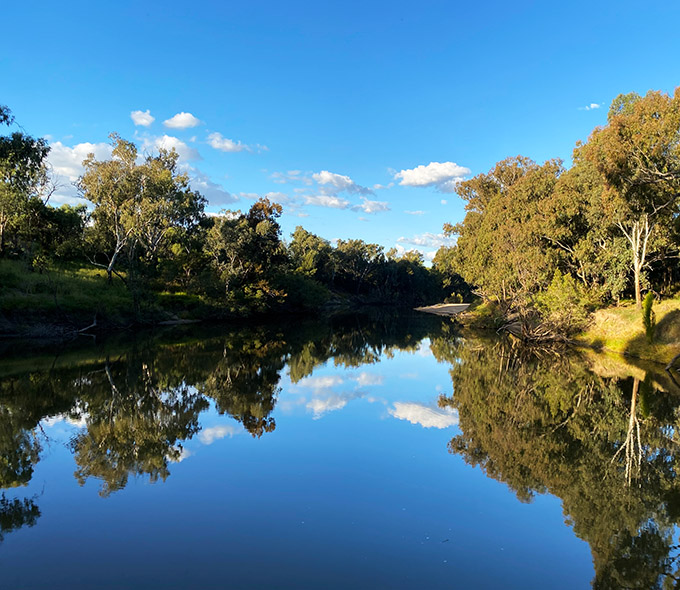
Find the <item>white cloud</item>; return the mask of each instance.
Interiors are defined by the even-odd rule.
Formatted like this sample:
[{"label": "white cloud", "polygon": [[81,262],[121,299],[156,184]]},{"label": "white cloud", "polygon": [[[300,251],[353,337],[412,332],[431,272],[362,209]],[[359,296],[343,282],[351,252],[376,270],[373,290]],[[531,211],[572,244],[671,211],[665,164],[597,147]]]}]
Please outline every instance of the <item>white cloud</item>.
[{"label": "white cloud", "polygon": [[404,186],[423,187],[434,187],[437,191],[446,193],[453,192],[457,184],[467,175],[471,172],[468,168],[460,166],[453,162],[432,162],[427,165],[420,165],[415,168],[411,169],[402,170],[394,175],[395,180],[400,180],[399,184]]},{"label": "white cloud", "polygon": [[227,437],[232,437],[237,434],[238,434],[239,430],[235,425],[220,425],[205,429],[200,433],[198,437],[201,442],[206,445],[210,445],[217,440]]},{"label": "white cloud", "polygon": [[412,211],[406,210],[405,209],[404,213],[415,216],[420,216],[425,214],[425,211],[419,210]]},{"label": "white cloud", "polygon": [[44,419],[40,422],[46,427],[50,428],[58,424],[63,423],[79,428],[83,428],[87,426],[87,420],[89,417],[88,413],[82,412],[77,419],[73,418],[66,413],[59,414]]},{"label": "white cloud", "polygon": [[389,208],[388,202],[382,201],[378,201],[370,200],[364,197],[361,197],[362,203],[351,208],[355,210],[361,210],[369,214],[374,214],[374,213],[390,211],[390,206]]},{"label": "white cloud", "polygon": [[337,192],[346,192],[365,195],[368,194],[372,194],[372,190],[357,184],[348,176],[330,172],[326,170],[322,170],[321,172],[312,174],[312,178],[320,185],[329,187],[333,189]]},{"label": "white cloud", "polygon": [[310,205],[340,209],[346,209],[350,207],[351,203],[347,200],[336,196],[324,195],[304,195],[303,197],[306,205]]},{"label": "white cloud", "polygon": [[150,138],[143,138],[143,149],[161,149],[170,150],[175,149],[179,156],[180,160],[185,162],[188,161],[200,160],[201,156],[196,149],[190,147],[185,143],[176,137],[167,135]]},{"label": "white cloud", "polygon": [[448,203],[449,202],[445,199],[443,199],[440,201],[441,205],[447,205]]},{"label": "white cloud", "polygon": [[173,449],[180,452],[176,457],[168,456],[165,457],[170,461],[176,463],[180,463],[184,460],[192,455],[191,451],[190,451],[184,447],[180,448]]},{"label": "white cloud", "polygon": [[389,410],[390,415],[402,420],[406,420],[413,424],[419,424],[426,428],[433,428],[444,429],[458,424],[458,415],[456,410],[448,408],[443,409],[412,402],[394,402],[394,408]]},{"label": "white cloud", "polygon": [[361,372],[357,377],[353,378],[359,386],[370,386],[383,385],[384,381],[384,377],[381,375],[372,374],[367,372]]},{"label": "white cloud", "polygon": [[338,375],[329,375],[331,376],[306,377],[297,382],[296,386],[310,389],[315,393],[319,393],[325,391],[343,383],[344,379]]},{"label": "white cloud", "polygon": [[410,237],[400,237],[397,241],[400,243],[404,243],[422,247],[437,248],[444,246],[453,246],[456,240],[455,237],[449,237],[442,233],[438,234],[434,234],[429,232],[428,232]]},{"label": "white cloud", "polygon": [[231,152],[252,151],[251,147],[238,141],[234,141],[223,136],[218,132],[213,132],[208,135],[208,144],[215,149],[225,152]]},{"label": "white cloud", "polygon": [[50,145],[50,151],[48,155],[48,163],[52,171],[52,177],[57,187],[50,199],[53,204],[86,204],[86,201],[78,197],[78,193],[74,183],[84,172],[82,163],[92,152],[97,160],[105,160],[111,158],[112,146],[107,143],[81,143],[69,148],[58,141]]},{"label": "white cloud", "polygon": [[314,419],[319,419],[326,413],[344,408],[349,401],[362,397],[361,392],[351,392],[353,393],[337,394],[331,394],[325,397],[315,397],[306,404],[306,408],[310,410],[314,413]]},{"label": "white cloud", "polygon": [[579,107],[579,110],[583,110],[588,111],[598,109],[603,105],[596,103],[590,103],[590,104],[583,107]]},{"label": "white cloud", "polygon": [[176,129],[184,129],[198,126],[202,122],[191,113],[181,112],[166,120],[163,123],[166,127]]},{"label": "white cloud", "polygon": [[138,110],[130,112],[130,116],[135,126],[140,126],[149,127],[156,119],[150,114],[150,110],[142,111]]},{"label": "white cloud", "polygon": [[67,179],[70,182],[74,182],[83,172],[82,162],[87,158],[90,153],[94,153],[96,160],[105,160],[111,158],[112,146],[107,143],[99,143],[95,144],[87,142],[78,144],[72,147],[65,146],[60,142],[51,143],[48,159],[54,173],[63,179]]}]

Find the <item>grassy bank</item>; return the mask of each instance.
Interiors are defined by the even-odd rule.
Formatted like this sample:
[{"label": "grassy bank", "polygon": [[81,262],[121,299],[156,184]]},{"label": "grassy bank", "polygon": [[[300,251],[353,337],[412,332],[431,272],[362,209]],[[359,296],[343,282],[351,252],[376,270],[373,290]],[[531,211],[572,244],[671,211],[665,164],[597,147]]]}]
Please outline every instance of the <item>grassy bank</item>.
[{"label": "grassy bank", "polygon": [[[104,270],[76,264],[52,266],[36,270],[19,260],[0,260],[0,334],[33,336],[50,335],[79,330],[91,324],[96,315],[98,323],[107,326],[125,326],[134,323],[138,318],[134,312],[132,297],[123,282],[118,277],[109,285]],[[152,322],[201,316],[203,305],[199,298],[180,293],[149,293],[140,312],[142,317]]]},{"label": "grassy bank", "polygon": [[680,299],[675,298],[655,303],[653,308],[656,318],[656,325],[653,342],[647,340],[642,320],[642,314],[632,302],[619,306],[596,311],[588,328],[576,337],[576,343],[604,349],[638,358],[666,364],[680,352]]},{"label": "grassy bank", "polygon": [[[573,341],[578,345],[609,351],[648,361],[666,364],[680,352],[680,297],[661,301],[654,304],[653,309],[656,319],[653,342],[649,342],[646,336],[642,318],[642,312],[636,308],[634,302],[627,302],[621,305],[598,310],[591,314],[588,328],[574,337]],[[457,320],[465,326],[474,329],[496,329],[505,323],[494,304],[477,300],[464,312],[456,316]]]}]

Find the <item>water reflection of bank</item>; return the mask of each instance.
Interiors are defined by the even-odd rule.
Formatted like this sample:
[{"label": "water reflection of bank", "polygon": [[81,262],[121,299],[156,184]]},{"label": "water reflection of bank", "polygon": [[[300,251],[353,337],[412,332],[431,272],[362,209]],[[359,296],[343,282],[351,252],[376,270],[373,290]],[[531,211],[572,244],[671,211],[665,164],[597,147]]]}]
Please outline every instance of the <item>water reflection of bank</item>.
[{"label": "water reflection of bank", "polygon": [[521,501],[530,501],[535,493],[550,493],[561,498],[567,522],[579,537],[590,543],[596,574],[593,584],[594,588],[676,588],[679,556],[675,526],[680,522],[680,481],[677,476],[680,458],[680,391],[666,373],[650,366],[628,364],[621,358],[564,350],[529,348],[507,339],[470,336],[461,340],[434,340],[433,350],[439,359],[452,362],[453,395],[440,398],[440,405],[457,409],[461,432],[448,443],[451,452],[461,456],[468,464],[481,467],[488,476],[508,484]]}]

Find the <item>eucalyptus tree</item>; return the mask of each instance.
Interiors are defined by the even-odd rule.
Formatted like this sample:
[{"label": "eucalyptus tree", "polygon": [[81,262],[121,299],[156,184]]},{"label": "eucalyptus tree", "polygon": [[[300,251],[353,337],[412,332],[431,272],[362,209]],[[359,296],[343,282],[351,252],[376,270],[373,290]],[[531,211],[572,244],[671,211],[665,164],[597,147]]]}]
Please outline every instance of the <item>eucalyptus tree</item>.
[{"label": "eucalyptus tree", "polygon": [[277,220],[281,214],[283,207],[264,198],[255,202],[247,213],[227,211],[214,219],[213,225],[207,232],[205,251],[212,263],[213,268],[219,277],[226,300],[234,309],[264,311],[272,304],[283,301],[285,294],[277,285],[277,275],[284,271],[287,261],[285,247],[281,239],[281,230]]},{"label": "eucalyptus tree", "polygon": [[[8,234],[16,232],[22,219],[28,212],[31,200],[40,199],[49,183],[46,158],[49,152],[49,147],[44,139],[32,137],[17,131],[7,136],[0,136],[0,256],[4,253]],[[11,125],[15,120],[7,107],[0,106],[0,124]]]},{"label": "eucalyptus tree", "polygon": [[458,236],[454,259],[446,262],[458,270],[467,283],[474,285],[482,296],[498,303],[504,312],[519,312],[526,315],[530,307],[532,295],[549,283],[560,255],[545,240],[541,212],[551,195],[563,169],[560,161],[552,160],[540,166],[528,158],[516,157],[500,161],[488,174],[480,174],[458,185],[456,191],[466,202],[466,215],[463,222],[454,226],[447,224],[443,227],[446,233]]},{"label": "eucalyptus tree", "polygon": [[104,255],[106,264],[93,261],[95,265],[105,268],[110,282],[122,255],[127,255],[129,271],[136,260],[136,256],[141,256],[152,265],[156,263],[162,247],[167,244],[173,232],[191,230],[202,218],[205,201],[201,195],[190,188],[188,175],[178,171],[178,155],[174,149],[170,151],[162,149],[155,155],[147,155],[140,164],[136,145],[121,138],[116,134],[110,135],[113,146],[111,159],[100,161],[91,153],[83,163],[85,171],[78,181],[77,186],[82,196],[93,204],[91,236],[95,243],[96,253]]},{"label": "eucalyptus tree", "polygon": [[600,206],[605,215],[625,239],[628,245],[629,267],[632,272],[636,302],[641,307],[641,289],[644,272],[655,261],[662,260],[670,250],[677,251],[677,244],[673,244],[674,225],[680,212],[680,87],[672,97],[664,93],[650,91],[643,98],[633,94],[617,97],[610,110],[607,124],[592,133],[587,143],[577,148],[578,155],[591,162],[603,177],[604,187]]}]

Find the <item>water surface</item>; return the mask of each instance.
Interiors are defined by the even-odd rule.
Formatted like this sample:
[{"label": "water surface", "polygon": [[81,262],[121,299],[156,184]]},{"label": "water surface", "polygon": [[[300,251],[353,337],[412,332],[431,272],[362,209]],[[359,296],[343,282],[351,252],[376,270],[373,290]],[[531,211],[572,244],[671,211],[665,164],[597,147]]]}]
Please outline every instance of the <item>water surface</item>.
[{"label": "water surface", "polygon": [[373,313],[290,325],[174,330],[27,354],[6,349],[0,365],[0,536],[2,588],[376,588],[650,588],[671,583],[676,572],[680,488],[676,481],[678,392],[669,376],[611,358],[558,351],[530,350],[503,339],[458,334],[450,320],[422,315],[390,315]]}]

